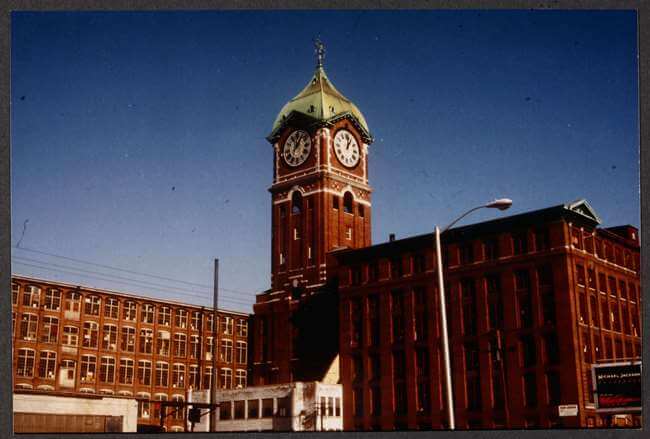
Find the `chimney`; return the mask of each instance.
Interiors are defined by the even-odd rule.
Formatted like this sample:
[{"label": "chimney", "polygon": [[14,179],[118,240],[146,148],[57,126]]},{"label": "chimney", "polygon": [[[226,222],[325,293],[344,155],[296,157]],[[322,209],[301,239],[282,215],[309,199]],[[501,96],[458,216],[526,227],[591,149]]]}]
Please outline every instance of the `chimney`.
[{"label": "chimney", "polygon": [[389,235],[389,242],[391,242],[395,241],[395,235],[396,234],[392,233],[390,234]]}]

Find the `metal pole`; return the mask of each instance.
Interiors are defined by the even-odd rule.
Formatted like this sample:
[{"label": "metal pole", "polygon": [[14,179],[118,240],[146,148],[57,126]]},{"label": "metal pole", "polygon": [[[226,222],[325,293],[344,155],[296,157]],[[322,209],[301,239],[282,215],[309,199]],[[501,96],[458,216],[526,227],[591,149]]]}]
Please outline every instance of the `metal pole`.
[{"label": "metal pole", "polygon": [[[214,285],[213,308],[212,353],[212,373],[210,390],[210,400],[211,404],[216,404],[217,386],[217,375],[216,359],[217,327],[218,294],[218,277],[219,259],[214,259]],[[217,414],[216,410],[212,410],[210,414],[210,431],[215,432],[216,430],[216,422]]]},{"label": "metal pole", "polygon": [[204,368],[204,362],[203,360],[205,347],[204,349],[204,326],[203,322],[204,320],[204,316],[206,316],[205,307],[201,306],[201,317],[199,325],[199,356],[198,360],[199,364],[198,373],[198,381],[196,384],[197,388],[192,390],[201,390],[202,388],[203,375],[202,375]]},{"label": "metal pole", "polygon": [[440,230],[437,225],[435,229],[436,249],[439,299],[440,307],[443,352],[445,375],[446,398],[447,406],[448,424],[450,430],[455,430],[455,421],[453,399],[450,359],[448,333],[448,329],[446,311],[446,303],[444,287],[443,270],[441,253],[440,234]]},{"label": "metal pole", "polygon": [[502,334],[501,330],[497,330],[497,347],[498,353],[500,357],[500,368],[502,383],[502,388],[504,403],[504,411],[507,429],[511,428],[510,423],[510,417],[508,397],[507,386],[506,377],[507,379],[506,368],[506,355],[507,351],[504,346],[506,341],[502,339]]}]

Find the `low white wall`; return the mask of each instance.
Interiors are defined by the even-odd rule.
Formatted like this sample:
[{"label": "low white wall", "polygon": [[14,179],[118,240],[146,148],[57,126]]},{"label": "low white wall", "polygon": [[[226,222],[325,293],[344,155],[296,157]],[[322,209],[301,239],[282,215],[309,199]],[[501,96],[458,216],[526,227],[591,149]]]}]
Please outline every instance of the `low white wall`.
[{"label": "low white wall", "polygon": [[[249,387],[241,389],[221,390],[217,391],[217,400],[221,403],[237,400],[244,401],[244,419],[218,419],[215,431],[267,431],[271,430],[280,431],[302,431],[306,428],[317,430],[343,430],[342,401],[342,386],[338,384],[325,384],[317,382],[294,382],[289,384],[266,385]],[[329,398],[338,398],[341,411],[339,416],[329,416],[327,411],[319,408],[321,397],[326,397],[329,404]],[[261,418],[261,401],[266,398],[274,398],[274,417]],[[285,417],[277,417],[278,398],[291,397],[290,413],[287,413]],[[250,400],[259,400],[258,417],[248,418],[248,404]],[[196,401],[209,399],[207,392],[196,395]],[[194,431],[200,431],[197,424]]]},{"label": "low white wall", "polygon": [[123,416],[122,432],[137,432],[137,403],[136,399],[103,397],[100,399],[47,395],[25,394],[13,394],[13,411],[23,413],[57,414],[68,415]]}]

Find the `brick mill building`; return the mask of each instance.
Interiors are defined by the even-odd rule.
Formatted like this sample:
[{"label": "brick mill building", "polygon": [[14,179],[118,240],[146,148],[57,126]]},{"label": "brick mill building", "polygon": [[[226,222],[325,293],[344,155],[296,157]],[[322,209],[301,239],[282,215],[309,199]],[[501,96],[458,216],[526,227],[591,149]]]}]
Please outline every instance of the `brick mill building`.
[{"label": "brick mill building", "polygon": [[[640,320],[639,245],[637,230],[631,226],[601,229],[595,212],[583,201],[449,230],[443,237],[443,244],[456,428],[535,428],[604,426],[607,420],[595,413],[591,379],[591,363],[637,358],[641,356]],[[430,233],[359,249],[331,252],[331,283],[337,283],[340,300],[340,370],[344,393],[344,428],[358,430],[433,429],[446,427],[434,237]],[[578,404],[578,417],[558,418],[559,404]]]},{"label": "brick mill building", "polygon": [[[256,296],[252,316],[220,310],[218,323],[219,387],[272,386],[305,382],[341,383],[343,400],[321,405],[342,418],[344,430],[446,429],[444,393],[434,239],[431,233],[372,245],[369,146],[373,140],[362,112],[336,89],[323,70],[321,46],[315,71],[307,86],[281,109],[267,138],[273,149],[271,265],[270,289]],[[442,235],[456,426],[461,429],[587,427],[610,426],[610,420],[595,411],[591,379],[591,364],[641,357],[639,233],[633,226],[602,228],[597,214],[584,199],[572,203],[452,229]],[[121,395],[138,398],[138,424],[158,423],[153,400],[186,399],[186,390],[210,388],[211,310],[201,307],[15,276],[12,289],[14,328],[14,389],[68,394]],[[227,393],[237,414],[222,419],[266,425],[279,403],[267,395],[248,401],[234,391]],[[577,404],[578,416],[559,418],[558,405]],[[167,420],[168,429],[182,429],[182,418]],[[304,415],[323,417],[324,407]],[[637,415],[629,416],[631,423],[641,423]]]},{"label": "brick mill building", "polygon": [[[154,401],[186,401],[188,389],[207,389],[211,386],[213,346],[217,351],[218,387],[226,389],[246,387],[248,376],[248,314],[219,310],[217,324],[217,344],[213,344],[213,309],[169,301],[13,275],[12,283],[13,353],[13,379],[15,392],[24,393],[45,393],[58,396],[120,396],[138,399],[138,428],[159,424],[159,410]],[[184,430],[183,412],[166,419],[167,432]]]},{"label": "brick mill building", "polygon": [[[272,196],[272,288],[257,296],[252,323],[251,378],[255,385],[319,379],[338,366],[343,390],[344,430],[446,429],[441,366],[433,235],[423,235],[371,246],[371,189],[368,177],[370,134],[365,119],[357,107],[334,88],[325,74],[320,52],[316,70],[308,85],[282,108],[268,138],[274,150]],[[609,420],[595,413],[590,365],[607,359],[640,358],[639,232],[632,226],[601,228],[598,216],[585,200],[450,230],[443,237],[452,358],[454,400],[457,428],[516,428],[593,427],[609,425]],[[578,404],[577,417],[558,418],[559,404]],[[629,421],[639,423],[638,416]]]}]

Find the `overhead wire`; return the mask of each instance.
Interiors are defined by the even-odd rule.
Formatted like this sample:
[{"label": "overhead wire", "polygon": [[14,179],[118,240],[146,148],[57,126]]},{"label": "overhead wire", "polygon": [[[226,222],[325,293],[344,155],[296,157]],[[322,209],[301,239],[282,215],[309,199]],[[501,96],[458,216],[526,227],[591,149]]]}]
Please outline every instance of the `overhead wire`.
[{"label": "overhead wire", "polygon": [[[63,259],[75,262],[94,266],[127,273],[155,278],[160,280],[164,280],[184,284],[189,286],[212,289],[212,285],[202,284],[166,277],[154,274],[146,273],[103,264],[101,264],[71,257],[43,251],[30,248],[13,246],[12,248],[18,250],[30,252]],[[249,292],[225,288],[220,288],[220,291],[224,291],[242,294],[252,294]]]},{"label": "overhead wire", "polygon": [[[135,280],[125,281],[117,280],[114,278],[98,276],[96,275],[106,275],[103,273],[95,272],[87,270],[79,269],[72,267],[67,267],[54,264],[38,265],[18,260],[14,263],[29,267],[71,274],[78,276],[117,283],[140,287],[151,288],[151,286],[146,284],[146,282]],[[173,289],[168,287],[159,286],[155,289],[165,291],[171,293],[176,293],[183,292],[183,295],[193,296],[204,299],[210,298],[210,296],[176,288]],[[251,302],[226,297],[222,297],[221,300],[229,302],[246,305],[251,305]]]},{"label": "overhead wire", "polygon": [[171,289],[178,292],[188,292],[201,297],[210,298],[213,296],[207,293],[200,295],[193,290],[189,290],[185,288],[177,287],[172,287],[165,285],[155,283],[144,280],[134,279],[117,275],[90,270],[86,270],[81,268],[58,264],[19,256],[14,256],[12,259],[19,261],[24,261],[48,265],[54,267],[78,271],[85,273],[107,276],[111,278],[143,284],[147,287],[161,288],[166,289]]}]

